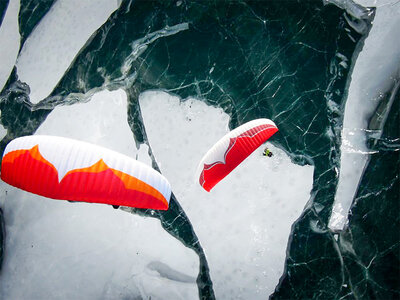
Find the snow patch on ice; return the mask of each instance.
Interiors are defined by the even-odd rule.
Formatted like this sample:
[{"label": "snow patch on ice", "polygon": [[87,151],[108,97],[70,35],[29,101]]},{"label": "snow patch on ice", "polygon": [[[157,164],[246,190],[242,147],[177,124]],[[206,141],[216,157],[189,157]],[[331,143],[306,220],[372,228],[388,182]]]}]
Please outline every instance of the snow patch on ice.
[{"label": "snow patch on ice", "polygon": [[348,222],[348,213],[356,193],[365,168],[368,162],[371,152],[366,145],[367,139],[368,123],[380,102],[381,96],[398,80],[400,61],[400,1],[363,1],[358,1],[365,5],[377,7],[373,25],[355,64],[351,78],[351,82],[345,107],[342,135],[340,172],[338,185],[331,217],[329,223],[329,228],[336,231],[342,230]]},{"label": "snow patch on ice", "polygon": [[7,10],[0,28],[0,91],[2,90],[10,75],[14,67],[17,58],[20,45],[20,41],[19,26],[18,18],[20,6],[19,0],[11,0],[8,4]]},{"label": "snow patch on ice", "polygon": [[111,91],[105,90],[94,94],[90,101],[78,103],[73,105],[57,106],[38,129],[35,134],[46,135],[53,135],[67,137],[92,143],[103,146],[129,156],[135,157],[137,151],[134,139],[127,120],[127,94],[121,89]]},{"label": "snow patch on ice", "polygon": [[353,1],[365,7],[376,7],[389,6],[396,5],[396,3],[399,3],[399,0],[355,0]]},{"label": "snow patch on ice", "polygon": [[36,103],[48,96],[62,77],[81,49],[91,36],[108,18],[119,6],[118,1],[103,0],[95,1],[67,0],[58,0],[40,22],[25,42],[17,61],[17,68],[19,79],[29,85],[31,90],[30,99],[32,103]]},{"label": "snow patch on ice", "polygon": [[275,155],[271,158],[262,156],[263,145],[208,193],[201,188],[197,178],[193,178],[199,161],[212,145],[228,132],[229,116],[218,108],[207,106],[203,101],[188,99],[182,102],[179,98],[160,91],[149,91],[140,95],[139,101],[150,145],[163,173],[169,180],[177,198],[191,222],[207,257],[214,289],[217,299],[263,299],[273,292],[283,272],[287,245],[293,222],[299,217],[310,196],[313,179],[313,166],[296,166],[283,151],[269,144],[267,145]]}]

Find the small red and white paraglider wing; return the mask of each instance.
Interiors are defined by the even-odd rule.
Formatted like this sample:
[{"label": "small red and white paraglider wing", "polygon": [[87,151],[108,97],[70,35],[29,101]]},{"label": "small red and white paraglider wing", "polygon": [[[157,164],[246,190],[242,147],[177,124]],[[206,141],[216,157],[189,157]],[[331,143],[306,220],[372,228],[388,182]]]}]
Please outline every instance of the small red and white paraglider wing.
[{"label": "small red and white paraglider wing", "polygon": [[150,167],[129,157],[102,147],[84,142],[56,136],[39,136],[34,135],[17,138],[9,143],[4,152],[1,167],[1,179],[9,184],[21,189],[43,196],[56,199],[97,203],[152,209],[167,210],[171,193],[171,188],[167,179],[158,172]]},{"label": "small red and white paraglider wing", "polygon": [[228,133],[215,144],[205,155],[201,161],[198,168],[199,180],[200,185],[207,191],[209,191],[220,181],[225,177],[234,169],[254,151],[274,134],[278,131],[278,129],[274,122],[268,119],[257,119],[242,125]]}]

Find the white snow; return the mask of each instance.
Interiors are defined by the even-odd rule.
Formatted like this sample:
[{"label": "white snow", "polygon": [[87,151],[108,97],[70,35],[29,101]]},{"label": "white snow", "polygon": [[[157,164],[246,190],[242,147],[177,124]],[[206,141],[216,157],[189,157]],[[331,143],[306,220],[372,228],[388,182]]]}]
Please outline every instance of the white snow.
[{"label": "white snow", "polygon": [[90,101],[73,105],[57,106],[54,110],[47,118],[45,122],[37,129],[36,134],[45,135],[55,135],[62,136],[97,144],[119,152],[128,156],[135,157],[136,151],[136,146],[133,138],[133,134],[128,125],[127,118],[127,98],[126,93],[121,89],[110,92],[106,89],[93,95]]},{"label": "white snow", "polygon": [[[0,276],[0,298],[5,299],[144,299],[198,299],[198,292],[196,282],[199,265],[198,257],[195,252],[185,247],[162,228],[159,220],[130,214],[106,205],[81,203],[72,203],[44,198],[14,188],[1,182],[0,204],[4,212],[6,228],[6,246],[2,272]],[[52,112],[36,133],[56,135],[79,139],[98,144],[134,157],[138,154],[142,161],[147,163],[151,161],[146,152],[146,147],[141,148],[137,153],[133,137],[127,122],[127,98],[125,92],[119,90],[112,92],[105,91],[95,94],[90,102],[68,106],[59,106]]]},{"label": "white snow", "polygon": [[164,176],[168,178],[172,186],[173,191],[189,218],[204,250],[209,264],[211,277],[217,299],[263,299],[273,292],[283,272],[287,245],[292,224],[300,215],[309,198],[313,180],[313,166],[296,166],[283,151],[271,145],[268,146],[275,155],[271,158],[262,157],[262,146],[208,193],[202,189],[194,175],[198,164],[204,154],[223,136],[228,132],[229,117],[220,109],[208,106],[199,100],[191,99],[181,103],[179,98],[160,91],[149,91],[140,95],[140,104],[150,145]]},{"label": "white snow", "polygon": [[31,90],[30,99],[32,103],[36,103],[49,95],[71,64],[80,50],[92,35],[108,18],[119,6],[121,2],[114,0],[101,0],[95,1],[83,0],[57,0],[47,14],[43,18],[27,39],[18,58],[17,65],[18,78],[29,85]]},{"label": "white snow", "polygon": [[17,58],[20,45],[20,39],[18,19],[20,4],[19,0],[10,0],[8,5],[7,10],[0,28],[0,91],[2,90],[10,75],[12,71],[15,64]]},{"label": "white snow", "polygon": [[340,172],[338,185],[331,217],[329,223],[329,228],[335,231],[343,230],[348,221],[348,213],[358,188],[359,183],[371,153],[366,144],[368,124],[369,119],[375,110],[382,96],[399,76],[400,64],[400,0],[385,0],[373,1],[359,0],[360,4],[367,6],[376,6],[376,13],[372,27],[361,52],[358,57],[351,75],[351,82],[345,108],[342,136]]},{"label": "white snow", "polygon": [[365,7],[375,7],[380,8],[385,6],[392,7],[393,5],[397,5],[399,2],[399,0],[355,0],[353,1]]}]

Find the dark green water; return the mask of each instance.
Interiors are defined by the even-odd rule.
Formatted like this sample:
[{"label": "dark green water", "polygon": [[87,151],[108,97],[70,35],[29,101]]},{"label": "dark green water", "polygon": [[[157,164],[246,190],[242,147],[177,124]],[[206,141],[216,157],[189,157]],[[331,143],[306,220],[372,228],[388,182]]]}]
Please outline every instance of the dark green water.
[{"label": "dark green water", "polygon": [[[355,31],[345,20],[346,11],[332,5],[323,5],[322,1],[267,1],[218,1],[178,1],[143,1],[124,1],[120,7],[87,43],[50,96],[36,106],[29,103],[29,87],[20,82],[14,72],[0,96],[1,122],[8,130],[8,134],[0,143],[2,151],[10,139],[34,132],[54,106],[82,100],[85,93],[106,87],[110,89],[124,88],[128,95],[130,125],[138,142],[146,142],[147,138],[138,103],[138,94],[149,89],[161,89],[178,95],[183,98],[194,97],[221,108],[230,115],[232,128],[252,119],[263,117],[272,118],[280,130],[272,142],[286,151],[297,165],[312,164],[315,168],[312,194],[307,207],[292,227],[292,234],[288,245],[285,271],[273,295],[264,295],[276,299],[394,299],[400,297],[399,254],[399,152],[395,145],[399,143],[399,95],[397,95],[381,138],[375,145],[379,152],[373,155],[364,176],[352,210],[349,228],[336,239],[327,227],[338,179],[335,169],[338,165],[340,145],[340,129],[348,79],[353,61],[362,45],[363,36]],[[132,212],[159,218],[165,229],[188,247],[193,248],[201,259],[201,268],[197,281],[201,298],[214,299],[214,293],[207,261],[195,232],[177,199],[173,196],[169,211],[152,215],[144,209]],[[23,42],[54,1],[21,1],[20,29]],[[148,48],[134,58],[127,73],[121,73],[121,67],[133,53],[132,42],[142,39],[139,44]],[[189,26],[173,34],[165,33],[175,26]],[[72,93],[81,93],[82,97],[67,97]],[[343,67],[342,61],[347,61],[348,68]],[[2,3],[0,13],[7,6]],[[309,224],[317,224],[318,231]]]}]

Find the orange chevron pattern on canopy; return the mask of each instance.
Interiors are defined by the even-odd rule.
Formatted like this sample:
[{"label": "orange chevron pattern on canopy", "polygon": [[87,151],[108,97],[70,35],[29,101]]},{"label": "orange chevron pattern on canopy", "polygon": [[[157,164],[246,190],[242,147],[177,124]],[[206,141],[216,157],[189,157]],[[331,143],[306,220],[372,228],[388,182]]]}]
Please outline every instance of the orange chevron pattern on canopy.
[{"label": "orange chevron pattern on canopy", "polygon": [[[160,174],[149,167],[134,160],[117,153],[114,161],[113,152],[107,149],[102,159],[101,147],[92,145],[86,148],[84,143],[66,139],[39,136],[36,144],[27,149],[6,150],[2,159],[1,179],[11,185],[36,194],[55,199],[97,203],[163,210],[168,209],[170,192],[169,182]],[[62,156],[61,151],[52,157],[62,160],[57,162],[59,166],[64,166],[68,171],[64,171],[65,175],[60,179],[60,173],[56,166],[41,153],[40,148],[44,148],[46,152],[54,150],[61,146],[58,142],[66,143],[73,141],[74,147],[68,152],[72,155],[77,154],[74,158]],[[84,164],[85,160],[91,162],[94,158],[96,162],[85,167],[75,168],[75,166]],[[105,160],[121,166],[120,170],[107,164]],[[35,136],[19,138],[20,139],[30,139],[27,145],[35,140]],[[14,148],[19,146],[12,142],[6,147]],[[130,173],[140,174],[144,179],[139,179]],[[86,158],[91,155],[95,157],[91,159]]]}]

